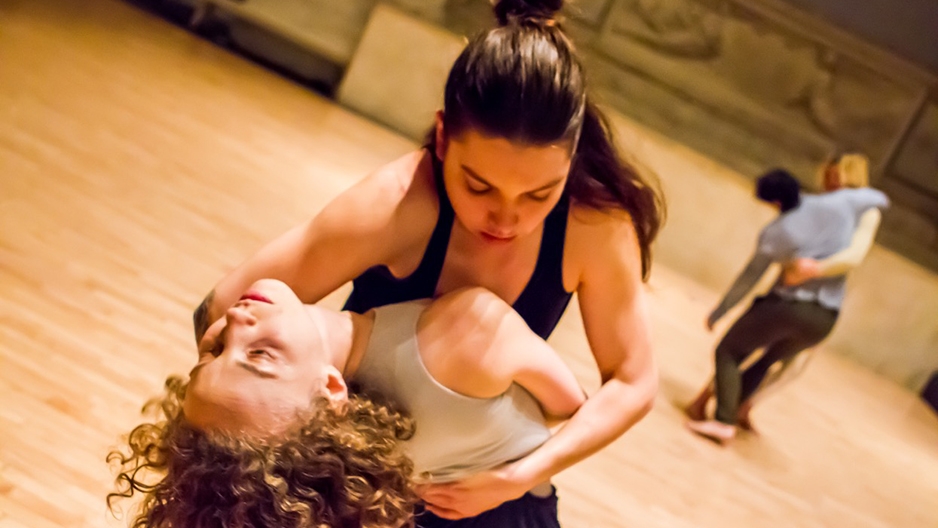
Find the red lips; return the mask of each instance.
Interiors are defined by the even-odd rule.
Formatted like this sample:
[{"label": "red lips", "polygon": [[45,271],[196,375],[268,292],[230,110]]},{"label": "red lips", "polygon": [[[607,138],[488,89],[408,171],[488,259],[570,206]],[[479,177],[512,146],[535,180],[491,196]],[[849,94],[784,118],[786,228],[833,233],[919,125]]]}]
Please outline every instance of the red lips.
[{"label": "red lips", "polygon": [[273,304],[273,302],[268,298],[258,293],[253,291],[249,291],[243,295],[239,300],[252,300],[269,304]]},{"label": "red lips", "polygon": [[486,232],[480,232],[483,239],[489,242],[496,243],[505,243],[514,240],[515,236],[506,237],[502,237],[496,236]]}]

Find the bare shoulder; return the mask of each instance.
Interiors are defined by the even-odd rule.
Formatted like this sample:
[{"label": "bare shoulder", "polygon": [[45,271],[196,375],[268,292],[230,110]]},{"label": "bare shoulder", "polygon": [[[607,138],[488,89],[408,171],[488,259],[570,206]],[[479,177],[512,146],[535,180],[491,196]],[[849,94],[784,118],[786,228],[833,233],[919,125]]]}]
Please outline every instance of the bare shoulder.
[{"label": "bare shoulder", "polygon": [[458,348],[468,359],[485,361],[485,356],[499,357],[498,352],[523,329],[527,329],[526,323],[509,304],[492,292],[482,287],[469,287],[450,292],[438,298],[430,305],[425,313],[426,320],[444,333],[448,342],[452,343],[454,351]]},{"label": "bare shoulder", "polygon": [[429,159],[425,150],[421,149],[407,154],[379,168],[348,189],[323,209],[318,218],[319,224],[328,232],[341,232],[356,236],[363,236],[383,245],[389,244],[400,249],[406,248],[412,239],[421,239],[435,223],[438,207]]},{"label": "bare shoulder", "polygon": [[611,237],[635,235],[635,229],[631,215],[627,211],[620,209],[613,209],[601,210],[580,205],[572,205],[567,229],[581,237]]},{"label": "bare shoulder", "polygon": [[509,343],[517,333],[517,320],[524,324],[511,307],[496,295],[483,288],[468,288],[448,293],[432,302],[420,317],[417,330],[421,356],[427,369],[438,382],[455,391],[471,397],[492,397],[503,393],[511,383],[512,371],[506,352],[511,350]]},{"label": "bare shoulder", "polygon": [[569,217],[564,258],[576,266],[579,273],[591,266],[604,266],[611,262],[626,260],[640,263],[640,248],[637,233],[630,214],[622,209],[600,210],[582,206],[573,206]]},{"label": "bare shoulder", "polygon": [[[432,169],[426,151],[422,149],[407,154],[382,166],[363,179],[345,193],[350,195],[361,204],[372,207],[375,214],[395,212],[407,203],[424,200],[435,192],[432,186]],[[431,178],[427,178],[427,171],[431,174]]]},{"label": "bare shoulder", "polygon": [[477,287],[469,287],[450,292],[436,299],[425,311],[424,318],[428,321],[446,328],[451,335],[466,338],[475,334],[485,335],[493,338],[500,324],[506,317],[510,318],[514,312],[513,308],[495,294],[485,288]]}]

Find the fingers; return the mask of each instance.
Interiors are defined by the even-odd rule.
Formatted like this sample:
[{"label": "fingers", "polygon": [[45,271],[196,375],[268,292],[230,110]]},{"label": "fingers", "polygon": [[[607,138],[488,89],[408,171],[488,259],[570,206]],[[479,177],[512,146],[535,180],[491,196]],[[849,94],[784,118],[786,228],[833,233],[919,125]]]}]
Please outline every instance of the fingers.
[{"label": "fingers", "polygon": [[787,286],[797,285],[803,280],[802,276],[796,271],[792,270],[793,271],[786,271],[783,275],[783,284]]},{"label": "fingers", "polygon": [[423,486],[423,490],[418,488],[417,493],[420,498],[426,502],[441,505],[445,505],[451,503],[454,499],[452,490],[442,486],[436,485],[437,486],[431,485],[427,486]]},{"label": "fingers", "polygon": [[456,520],[466,517],[458,512],[458,511],[440,507],[429,503],[424,506],[426,510],[441,518],[449,520]]},{"label": "fingers", "polygon": [[426,509],[441,518],[452,520],[460,519],[468,516],[455,509],[455,499],[450,491],[445,489],[441,489],[435,486],[430,486],[418,494],[425,504]]}]

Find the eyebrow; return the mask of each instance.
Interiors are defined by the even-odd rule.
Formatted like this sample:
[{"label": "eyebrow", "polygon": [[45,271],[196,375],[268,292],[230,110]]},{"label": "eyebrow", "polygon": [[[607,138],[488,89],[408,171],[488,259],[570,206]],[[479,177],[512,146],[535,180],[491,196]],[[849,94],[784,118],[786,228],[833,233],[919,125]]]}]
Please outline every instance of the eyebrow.
[{"label": "eyebrow", "polygon": [[[482,177],[475,171],[469,167],[461,163],[460,167],[472,178],[490,187],[496,187]],[[536,189],[526,192],[530,193],[534,193],[555,187],[563,181],[564,177],[560,177]]]}]

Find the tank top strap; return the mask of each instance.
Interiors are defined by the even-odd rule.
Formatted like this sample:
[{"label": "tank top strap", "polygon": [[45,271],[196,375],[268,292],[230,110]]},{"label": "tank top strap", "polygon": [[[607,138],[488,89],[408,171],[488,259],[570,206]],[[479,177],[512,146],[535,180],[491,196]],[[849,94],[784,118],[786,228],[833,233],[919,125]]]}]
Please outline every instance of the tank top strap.
[{"label": "tank top strap", "polygon": [[538,256],[534,271],[528,284],[522,292],[522,296],[530,290],[534,293],[540,292],[563,291],[563,258],[569,207],[569,197],[565,194],[545,219]]},{"label": "tank top strap", "polygon": [[353,289],[343,308],[361,314],[374,307],[417,299],[433,297],[441,274],[454,221],[455,215],[444,186],[441,164],[430,150],[434,180],[437,190],[439,209],[437,221],[420,262],[414,272],[403,278],[394,277],[385,265],[375,266],[367,270],[353,281]]},{"label": "tank top strap", "polygon": [[562,287],[563,258],[568,219],[570,198],[565,192],[561,199],[545,220],[544,228],[535,275],[540,271],[548,277],[559,278]]},{"label": "tank top strap", "polygon": [[563,284],[563,260],[570,200],[566,192],[558,203],[545,219],[537,262],[532,276],[513,306],[536,334],[546,339],[557,325],[571,298],[572,294],[566,291]]},{"label": "tank top strap", "polygon": [[447,194],[443,177],[442,165],[433,152],[429,150],[433,171],[433,175],[438,197],[439,208],[438,219],[422,260],[413,276],[421,278],[421,282],[428,283],[421,286],[428,290],[429,296],[433,295],[441,274],[455,217],[454,211]]}]

